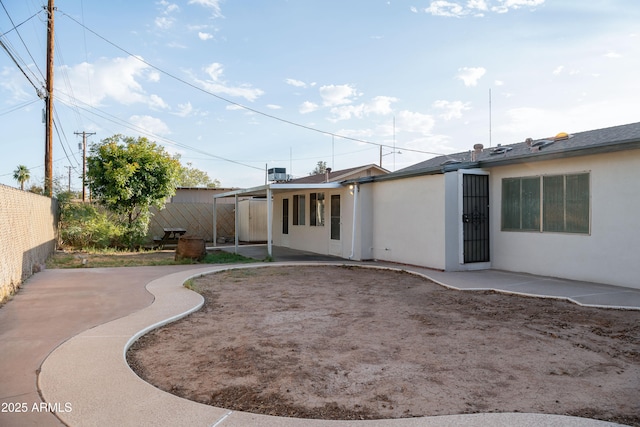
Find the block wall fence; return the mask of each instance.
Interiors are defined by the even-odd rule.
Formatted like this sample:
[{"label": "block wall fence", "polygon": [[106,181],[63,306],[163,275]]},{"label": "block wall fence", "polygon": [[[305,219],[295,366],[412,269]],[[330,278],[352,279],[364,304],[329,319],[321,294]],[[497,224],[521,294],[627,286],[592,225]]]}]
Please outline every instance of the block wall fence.
[{"label": "block wall fence", "polygon": [[36,272],[44,268],[44,264],[48,257],[56,249],[57,235],[57,219],[58,205],[57,200],[17,189],[0,184],[0,304],[13,294],[23,281]]}]

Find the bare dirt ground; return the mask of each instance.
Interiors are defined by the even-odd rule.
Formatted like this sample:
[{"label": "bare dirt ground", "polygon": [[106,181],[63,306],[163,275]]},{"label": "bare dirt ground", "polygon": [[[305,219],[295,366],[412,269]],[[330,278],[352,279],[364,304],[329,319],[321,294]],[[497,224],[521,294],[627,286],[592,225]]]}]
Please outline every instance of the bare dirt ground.
[{"label": "bare dirt ground", "polygon": [[164,390],[191,400],[229,409],[284,416],[326,419],[375,419],[483,412],[530,412],[581,416],[640,426],[640,312],[580,307],[569,302],[504,295],[491,292],[453,291],[411,274],[354,267],[311,267],[272,267],[232,270],[196,279],[193,285],[207,299],[203,308],[189,317],[143,336],[129,351],[128,362],[142,378]]}]

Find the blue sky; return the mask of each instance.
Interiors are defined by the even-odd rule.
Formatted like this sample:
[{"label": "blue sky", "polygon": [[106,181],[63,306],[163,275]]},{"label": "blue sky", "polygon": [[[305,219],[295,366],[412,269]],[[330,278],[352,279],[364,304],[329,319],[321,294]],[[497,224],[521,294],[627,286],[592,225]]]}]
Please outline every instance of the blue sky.
[{"label": "blue sky", "polygon": [[[75,132],[95,132],[89,143],[117,134],[149,137],[228,187],[249,187],[264,184],[264,167],[284,167],[295,177],[306,176],[320,160],[337,170],[377,162],[383,144],[383,167],[393,171],[438,155],[468,150],[477,142],[488,146],[640,121],[640,4],[635,0],[401,0],[276,0],[247,2],[235,0],[127,1],[56,0],[55,102],[57,130],[54,140],[54,174],[67,182],[67,167],[72,166],[72,188],[79,190],[82,159]],[[33,86],[4,50],[0,50],[0,127],[1,131],[0,183],[17,187],[11,173],[21,163],[31,170],[32,184],[41,183],[44,175],[44,129],[41,102]],[[0,40],[8,46],[36,87],[44,86],[46,31],[44,0],[3,0],[0,15]]]}]

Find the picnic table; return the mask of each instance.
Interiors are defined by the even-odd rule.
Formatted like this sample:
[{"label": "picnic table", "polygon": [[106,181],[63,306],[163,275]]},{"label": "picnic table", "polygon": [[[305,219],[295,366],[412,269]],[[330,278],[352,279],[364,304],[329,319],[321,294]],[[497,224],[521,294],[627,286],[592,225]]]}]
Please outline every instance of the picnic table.
[{"label": "picnic table", "polygon": [[184,235],[188,231],[183,228],[163,228],[164,234],[163,238],[154,238],[154,242],[158,247],[162,248],[166,244],[177,244],[180,237]]}]

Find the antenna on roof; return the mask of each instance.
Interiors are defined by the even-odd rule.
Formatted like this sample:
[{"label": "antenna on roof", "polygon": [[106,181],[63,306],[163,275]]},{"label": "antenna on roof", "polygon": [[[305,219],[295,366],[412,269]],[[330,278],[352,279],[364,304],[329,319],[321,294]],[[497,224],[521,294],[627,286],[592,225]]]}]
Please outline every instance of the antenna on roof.
[{"label": "antenna on roof", "polygon": [[491,92],[491,88],[489,88],[489,147],[492,147],[492,127],[491,129],[492,123],[492,115],[491,117],[492,111],[491,113],[492,107]]}]

